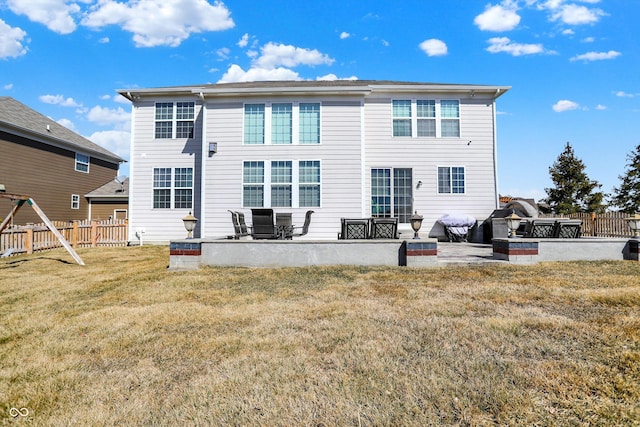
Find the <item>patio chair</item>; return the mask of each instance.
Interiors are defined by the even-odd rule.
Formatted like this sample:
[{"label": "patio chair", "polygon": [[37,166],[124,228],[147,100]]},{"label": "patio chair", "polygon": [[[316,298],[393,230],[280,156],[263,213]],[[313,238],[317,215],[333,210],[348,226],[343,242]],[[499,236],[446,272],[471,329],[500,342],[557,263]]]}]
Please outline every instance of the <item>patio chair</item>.
[{"label": "patio chair", "polygon": [[242,212],[228,210],[231,214],[233,226],[234,226],[234,236],[229,236],[236,240],[240,239],[240,238],[249,236],[248,228],[245,222],[245,218]]},{"label": "patio chair", "polygon": [[370,234],[369,238],[374,239],[394,239],[398,238],[397,232],[398,224],[398,218],[392,217],[375,217],[371,219],[370,230]]},{"label": "patio chair", "polygon": [[276,213],[276,225],[277,231],[280,235],[280,238],[285,239],[291,239],[293,231],[292,218],[292,213]]},{"label": "patio chair", "polygon": [[552,238],[553,236],[555,224],[556,221],[552,219],[532,219],[527,222],[523,236],[523,237],[528,238]]},{"label": "patio chair", "polygon": [[338,235],[338,239],[367,239],[369,235],[369,219],[353,219],[341,218],[341,231]]},{"label": "patio chair", "polygon": [[252,231],[251,236],[255,239],[278,239],[280,236],[274,223],[274,213],[272,209],[265,209],[262,208],[258,209],[252,209]]},{"label": "patio chair", "polygon": [[[305,215],[305,219],[304,223],[302,227],[294,227],[294,232],[292,233],[292,237],[300,237],[306,235],[308,232],[309,227],[311,220],[311,215],[315,212],[312,210],[308,210]],[[296,229],[300,229],[301,231],[297,233],[295,231]]]},{"label": "patio chair", "polygon": [[553,233],[553,237],[560,238],[580,238],[581,232],[582,220],[556,220]]}]

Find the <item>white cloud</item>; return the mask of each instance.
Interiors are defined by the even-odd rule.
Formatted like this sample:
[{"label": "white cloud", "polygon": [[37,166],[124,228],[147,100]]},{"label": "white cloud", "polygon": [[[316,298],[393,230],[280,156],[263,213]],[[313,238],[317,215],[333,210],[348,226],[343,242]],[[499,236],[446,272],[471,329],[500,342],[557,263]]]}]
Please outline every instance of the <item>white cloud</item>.
[{"label": "white cloud", "polygon": [[316,49],[299,48],[291,45],[277,44],[269,42],[261,48],[261,54],[259,58],[254,61],[254,65],[259,68],[271,69],[279,66],[294,67],[301,64],[306,65],[319,65],[323,64],[330,65],[335,61],[327,55],[320,52]]},{"label": "white cloud", "polygon": [[581,40],[584,43],[592,43],[596,40],[595,39],[594,37],[585,37],[585,38]]},{"label": "white cloud", "polygon": [[501,3],[502,4],[491,6],[487,6],[484,12],[474,18],[474,23],[480,30],[487,31],[500,32],[505,31],[509,31],[515,28],[520,22],[520,17],[517,13],[517,5],[514,1],[506,0]]},{"label": "white cloud", "polygon": [[95,132],[86,138],[125,159],[129,159],[130,153],[130,146],[131,136],[130,132],[122,130],[111,130],[107,131],[103,131]]},{"label": "white cloud", "polygon": [[579,104],[569,100],[560,100],[555,104],[552,106],[553,110],[557,112],[562,112],[566,111],[573,110],[580,108]]},{"label": "white cloud", "polygon": [[221,48],[216,51],[216,55],[218,56],[218,60],[220,61],[225,60],[229,58],[230,50],[229,48],[224,47],[222,48]]},{"label": "white cloud", "polygon": [[489,46],[486,50],[491,53],[507,53],[516,56],[529,55],[534,54],[545,53],[544,47],[540,44],[524,44],[512,42],[508,37],[496,37],[488,40]]},{"label": "white cloud", "polygon": [[61,118],[63,119],[57,120],[57,123],[75,132],[76,131],[75,124],[70,120],[65,118]]},{"label": "white cloud", "polygon": [[350,37],[350,33],[342,31],[340,35],[340,39],[346,39]]},{"label": "white cloud", "polygon": [[602,16],[606,16],[606,13],[600,9],[595,8],[595,9],[580,5],[574,4],[564,4],[561,2],[547,2],[547,8],[552,10],[550,17],[551,21],[560,21],[565,24],[572,25],[579,25],[590,24],[598,22]]},{"label": "white cloud", "polygon": [[91,108],[87,114],[87,119],[91,122],[101,125],[114,125],[119,129],[129,129],[131,117],[129,111],[125,111],[121,106],[115,109],[104,108],[96,105],[95,107]]},{"label": "white cloud", "polygon": [[562,36],[563,35],[571,36],[575,34],[575,31],[571,29],[566,29],[561,32]]},{"label": "white cloud", "polygon": [[424,51],[428,56],[442,56],[447,55],[448,51],[447,46],[444,42],[438,39],[429,39],[424,41],[419,44],[420,49]]},{"label": "white cloud", "polygon": [[335,75],[336,74],[330,73],[329,74],[322,76],[317,77],[316,80],[319,81],[327,81],[348,80],[358,80],[357,76],[353,76],[345,78],[340,78]]},{"label": "white cloud", "polygon": [[569,61],[577,61],[581,60],[586,61],[592,61],[613,59],[621,55],[621,53],[616,51],[611,50],[607,52],[590,52],[572,57]]},{"label": "white cloud", "polygon": [[391,44],[386,40],[382,39],[381,42],[383,46],[387,47]]},{"label": "white cloud", "polygon": [[241,48],[247,47],[249,39],[249,34],[247,33],[245,33],[237,43],[237,47],[238,46]]},{"label": "white cloud", "polygon": [[301,80],[298,73],[286,68],[273,68],[269,69],[263,68],[252,68],[247,71],[243,70],[239,65],[232,64],[227,71],[218,82],[219,83],[241,82],[256,81],[289,80]]},{"label": "white cloud", "polygon": [[75,2],[71,2],[64,0],[33,0],[29,1],[21,0],[8,0],[7,4],[10,10],[16,14],[26,16],[32,21],[40,23],[44,25],[52,31],[61,34],[68,34],[73,32],[77,28],[73,15],[80,13],[80,8]]},{"label": "white cloud", "polygon": [[607,108],[607,107],[601,104],[599,104],[596,106],[596,110],[606,110]]},{"label": "white cloud", "polygon": [[174,47],[178,46],[193,33],[199,33],[209,31],[221,31],[231,28],[235,25],[230,16],[230,12],[223,3],[217,2],[211,4],[206,0],[141,0],[134,2],[123,3],[112,0],[101,0],[83,20],[82,24],[88,27],[97,29],[111,25],[119,25],[126,31],[133,33],[133,41],[137,47],[169,46]]},{"label": "white cloud", "polygon": [[620,97],[624,97],[633,98],[636,96],[635,94],[627,93],[623,91],[618,91],[617,93],[616,91],[616,96]]},{"label": "white cloud", "polygon": [[0,18],[0,59],[15,58],[27,54],[27,49],[24,45],[24,43],[27,33],[18,27],[12,27],[7,24]]},{"label": "white cloud", "polygon": [[108,44],[110,41],[109,37],[103,37],[99,39],[99,43],[104,44]]},{"label": "white cloud", "polygon": [[47,104],[51,104],[58,105],[66,107],[79,107],[83,105],[78,103],[72,98],[67,98],[65,99],[63,95],[43,95],[39,97],[40,101]]},{"label": "white cloud", "polygon": [[3,89],[7,90],[11,90],[13,88],[13,84],[12,83],[8,83],[3,86]]}]

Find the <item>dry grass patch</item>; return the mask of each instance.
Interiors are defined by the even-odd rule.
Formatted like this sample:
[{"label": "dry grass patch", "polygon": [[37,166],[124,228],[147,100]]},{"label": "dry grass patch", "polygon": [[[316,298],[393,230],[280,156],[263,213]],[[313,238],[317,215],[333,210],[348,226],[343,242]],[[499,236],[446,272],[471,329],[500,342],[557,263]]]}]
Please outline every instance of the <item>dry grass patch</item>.
[{"label": "dry grass patch", "polygon": [[[168,248],[149,247],[79,250],[86,266],[75,265],[64,251],[0,260],[0,418],[5,423],[23,420],[36,425],[259,425],[271,426],[396,425],[638,425],[640,416],[640,264],[630,262],[551,263],[528,266],[500,266],[422,269],[402,268],[326,267],[269,269],[207,268],[190,272],[167,272]],[[29,408],[29,417],[11,417],[10,408]]]}]

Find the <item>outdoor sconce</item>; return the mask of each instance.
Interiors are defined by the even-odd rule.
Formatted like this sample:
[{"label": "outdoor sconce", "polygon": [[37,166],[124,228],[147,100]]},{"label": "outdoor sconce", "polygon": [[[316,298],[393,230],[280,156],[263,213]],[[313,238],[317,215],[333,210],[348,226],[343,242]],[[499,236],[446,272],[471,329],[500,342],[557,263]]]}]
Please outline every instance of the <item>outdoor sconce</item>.
[{"label": "outdoor sconce", "polygon": [[637,213],[623,220],[627,221],[627,222],[630,229],[634,238],[636,238],[640,237],[640,214]]},{"label": "outdoor sconce", "polygon": [[209,157],[213,156],[213,154],[217,153],[218,149],[217,142],[210,142],[209,145]]},{"label": "outdoor sconce", "polygon": [[505,218],[509,232],[509,237],[515,237],[516,235],[516,231],[520,225],[521,219],[523,219],[513,212],[508,216],[506,217]]},{"label": "outdoor sconce", "polygon": [[187,238],[189,239],[193,238],[193,232],[196,226],[197,221],[198,223],[198,218],[194,217],[190,211],[189,214],[185,217],[182,220],[184,224],[185,229],[187,230],[188,234]]},{"label": "outdoor sconce", "polygon": [[423,219],[423,216],[419,215],[416,210],[415,212],[410,219],[411,226],[414,231],[414,235],[413,239],[420,239],[419,235],[419,231],[421,227]]}]

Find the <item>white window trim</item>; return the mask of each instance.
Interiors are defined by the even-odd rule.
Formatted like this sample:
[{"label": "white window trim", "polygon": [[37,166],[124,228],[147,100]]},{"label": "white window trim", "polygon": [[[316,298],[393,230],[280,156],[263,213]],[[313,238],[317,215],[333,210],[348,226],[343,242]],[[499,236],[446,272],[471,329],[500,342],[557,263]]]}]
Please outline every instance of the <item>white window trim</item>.
[{"label": "white window trim", "polygon": [[72,194],[71,197],[71,209],[74,210],[79,210],[80,208],[80,196],[77,194]]},{"label": "white window trim", "polygon": [[[290,184],[292,188],[292,207],[276,207],[279,208],[288,208],[295,209],[299,208],[300,178],[300,161],[307,161],[318,162],[320,167],[320,180],[317,184],[320,188],[320,198],[318,207],[322,207],[322,180],[322,161],[319,159],[265,159],[261,160],[242,160],[242,170],[244,170],[244,163],[253,161],[256,162],[263,162],[264,166],[264,177],[263,186],[264,202],[262,207],[267,208],[272,208],[271,197],[271,186],[274,184],[271,179],[272,162],[292,162],[292,181]],[[244,186],[246,184],[243,177],[242,186],[241,201],[243,208],[251,208],[254,206],[244,206]],[[247,185],[256,185],[259,183],[251,183]]]},{"label": "white window trim", "polygon": [[[151,209],[155,211],[183,210],[189,210],[193,209],[195,193],[195,177],[194,179],[195,169],[191,166],[176,166],[172,167],[168,166],[155,166],[151,168]],[[176,169],[180,169],[181,168],[188,168],[192,169],[192,187],[176,187],[175,180]],[[192,193],[192,203],[190,208],[175,208],[175,194],[176,190],[182,190],[184,189],[191,189]],[[171,171],[170,180],[170,187],[155,187],[153,178],[155,169],[168,169]],[[162,207],[154,207],[154,190],[170,190],[170,205],[168,208]]]},{"label": "white window trim", "polygon": [[[461,122],[462,122],[461,100],[457,98],[446,97],[428,98],[424,98],[393,98],[390,103],[391,121],[391,137],[401,139],[411,138],[430,139],[458,139],[463,138]],[[436,136],[432,137],[418,136],[418,119],[428,119],[426,118],[419,118],[417,115],[417,100],[426,100],[435,101],[435,118]],[[411,136],[393,136],[393,120],[396,118],[393,114],[393,101],[402,101],[411,100]],[[460,135],[456,137],[444,136],[443,138],[441,131],[441,123],[443,119],[447,120],[451,120],[455,118],[443,118],[441,115],[441,101],[458,101],[459,115],[457,119],[459,124]],[[409,120],[409,118],[405,118],[404,119]]]},{"label": "white window trim", "polygon": [[[79,172],[88,174],[90,172],[90,168],[91,158],[89,155],[77,152],[75,154],[75,158],[74,169]],[[86,165],[87,169],[86,171],[78,169],[78,164]],[[84,156],[88,157],[86,162],[78,160],[78,156]]]},{"label": "white window trim", "polygon": [[[463,196],[467,195],[468,183],[467,167],[460,165],[436,165],[436,195],[441,196],[452,196],[456,197]],[[453,180],[451,175],[452,173],[452,168],[462,168],[464,172],[464,191],[461,193],[453,193]],[[439,176],[439,168],[449,168],[449,176],[451,180],[451,191],[447,193],[441,193],[439,190],[439,183],[440,185]]]},{"label": "white window trim", "polygon": [[[153,139],[156,140],[178,139],[183,140],[190,139],[183,137],[177,138],[177,127],[178,121],[193,121],[193,127],[194,139],[195,137],[195,125],[197,114],[197,109],[198,105],[195,101],[191,100],[178,100],[176,101],[156,101],[154,104],[154,109],[153,114],[154,122],[153,120],[154,125],[152,130],[153,134]],[[159,120],[155,118],[157,105],[161,103],[165,104],[170,102],[172,105],[172,116],[171,120],[172,124],[172,133],[171,138],[156,138],[156,126],[158,122],[165,122],[170,120]],[[194,103],[194,116],[192,120],[177,120],[177,103]]]},{"label": "white window trim", "polygon": [[[322,102],[311,101],[284,101],[254,102],[248,101],[243,103],[242,112],[242,144],[248,146],[272,145],[285,146],[291,145],[312,146],[317,146],[322,144],[322,123],[323,109]],[[292,104],[292,139],[291,144],[272,144],[272,104]],[[300,104],[319,104],[319,139],[318,143],[300,143]],[[246,121],[245,109],[246,105],[264,105],[264,144],[251,144],[246,142],[245,137],[245,119]]]}]

